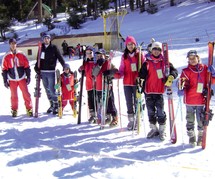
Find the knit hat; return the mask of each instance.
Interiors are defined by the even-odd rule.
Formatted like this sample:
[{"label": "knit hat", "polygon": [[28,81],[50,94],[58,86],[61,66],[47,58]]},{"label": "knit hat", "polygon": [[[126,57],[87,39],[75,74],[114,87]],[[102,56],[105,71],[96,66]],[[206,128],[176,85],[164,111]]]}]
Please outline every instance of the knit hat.
[{"label": "knit hat", "polygon": [[95,53],[98,54],[104,54],[105,56],[106,52],[105,49],[100,49]]},{"label": "knit hat", "polygon": [[91,46],[87,46],[86,49],[87,50],[93,51],[93,47]]},{"label": "knit hat", "polygon": [[158,48],[162,49],[162,43],[160,42],[153,42],[151,48],[152,51],[153,49],[154,48]]},{"label": "knit hat", "polygon": [[187,57],[192,56],[197,56],[197,51],[195,50],[191,50],[187,53]]},{"label": "knit hat", "polygon": [[63,67],[63,71],[66,67],[67,68],[70,70],[70,65],[66,63],[65,63]]},{"label": "knit hat", "polygon": [[15,38],[11,38],[10,40],[9,38],[9,44],[12,43],[17,43],[16,39]]},{"label": "knit hat", "polygon": [[127,36],[126,41],[125,39],[125,44],[126,46],[129,42],[133,42],[131,43],[135,44],[136,47],[137,44],[135,38],[132,36]]}]

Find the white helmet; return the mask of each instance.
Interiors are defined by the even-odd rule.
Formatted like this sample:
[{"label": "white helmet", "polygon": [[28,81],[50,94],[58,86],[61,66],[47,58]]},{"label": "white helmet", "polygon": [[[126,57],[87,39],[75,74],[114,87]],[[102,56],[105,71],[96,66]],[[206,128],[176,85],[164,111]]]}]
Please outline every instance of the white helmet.
[{"label": "white helmet", "polygon": [[162,51],[162,43],[160,42],[155,41],[157,42],[153,42],[151,48],[152,51],[153,49],[154,48],[160,48]]}]

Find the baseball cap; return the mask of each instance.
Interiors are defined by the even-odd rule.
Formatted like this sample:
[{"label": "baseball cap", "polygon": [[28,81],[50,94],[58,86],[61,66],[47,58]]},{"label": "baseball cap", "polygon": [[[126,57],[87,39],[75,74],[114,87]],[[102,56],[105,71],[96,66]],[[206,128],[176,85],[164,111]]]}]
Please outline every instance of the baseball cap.
[{"label": "baseball cap", "polygon": [[43,36],[43,40],[45,38],[50,38],[52,37],[48,34],[44,34]]},{"label": "baseball cap", "polygon": [[9,44],[12,43],[17,43],[16,39],[15,38],[11,38],[10,40],[9,38]]},{"label": "baseball cap", "polygon": [[197,51],[195,50],[191,50],[187,53],[187,57],[192,56],[196,56],[197,55]]}]

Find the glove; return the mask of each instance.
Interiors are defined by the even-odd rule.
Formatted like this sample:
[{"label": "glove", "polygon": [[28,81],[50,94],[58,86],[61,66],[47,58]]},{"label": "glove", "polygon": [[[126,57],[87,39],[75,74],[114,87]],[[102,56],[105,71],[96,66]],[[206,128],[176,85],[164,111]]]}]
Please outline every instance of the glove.
[{"label": "glove", "polygon": [[60,84],[56,84],[54,87],[56,90],[60,88]]},{"label": "glove", "polygon": [[143,88],[144,79],[137,77],[136,82],[138,93],[142,93],[144,91],[142,90]]},{"label": "glove", "polygon": [[78,71],[80,74],[83,70],[84,72],[84,67],[82,66],[81,65],[78,69]]},{"label": "glove", "polygon": [[172,75],[169,75],[165,84],[165,86],[170,87],[172,85],[174,78]]},{"label": "glove", "polygon": [[117,71],[117,69],[110,69],[112,70],[107,70],[103,72],[103,75],[106,76],[113,76]]},{"label": "glove", "polygon": [[29,85],[31,80],[32,79],[28,77],[26,80],[27,85]]},{"label": "glove", "polygon": [[102,66],[105,60],[102,58],[97,60],[97,64],[100,66]]},{"label": "glove", "polygon": [[215,78],[215,70],[213,66],[211,65],[209,66],[208,67],[208,72],[210,72],[213,78],[214,76]]},{"label": "glove", "polygon": [[77,83],[74,85],[74,89],[77,89],[79,85],[79,83]]},{"label": "glove", "polygon": [[139,77],[137,77],[136,82],[137,86],[138,86],[142,88],[143,87],[144,79],[143,79]]},{"label": "glove", "polygon": [[178,94],[179,97],[184,95],[184,90],[178,90],[177,94]]},{"label": "glove", "polygon": [[40,71],[36,65],[34,68],[34,69],[36,73],[36,74],[40,74]]},{"label": "glove", "polygon": [[5,82],[4,85],[8,90],[9,87],[9,83],[7,82]]}]

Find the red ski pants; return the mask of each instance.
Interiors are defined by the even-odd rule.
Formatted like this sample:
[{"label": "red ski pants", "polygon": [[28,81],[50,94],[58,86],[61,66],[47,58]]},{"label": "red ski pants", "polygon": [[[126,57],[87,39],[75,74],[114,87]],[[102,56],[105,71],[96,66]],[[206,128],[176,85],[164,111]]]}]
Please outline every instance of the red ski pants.
[{"label": "red ski pants", "polygon": [[26,79],[23,79],[19,81],[11,81],[10,79],[9,86],[10,84],[11,96],[11,109],[13,110],[17,110],[18,108],[18,89],[17,91],[18,85],[22,93],[26,108],[27,110],[32,109],[32,102],[30,94],[28,90],[27,83],[26,84]]},{"label": "red ski pants", "polygon": [[74,100],[67,100],[62,100],[62,108],[64,108],[67,104],[68,101],[69,101],[70,106],[71,104],[72,109],[74,109]]}]

